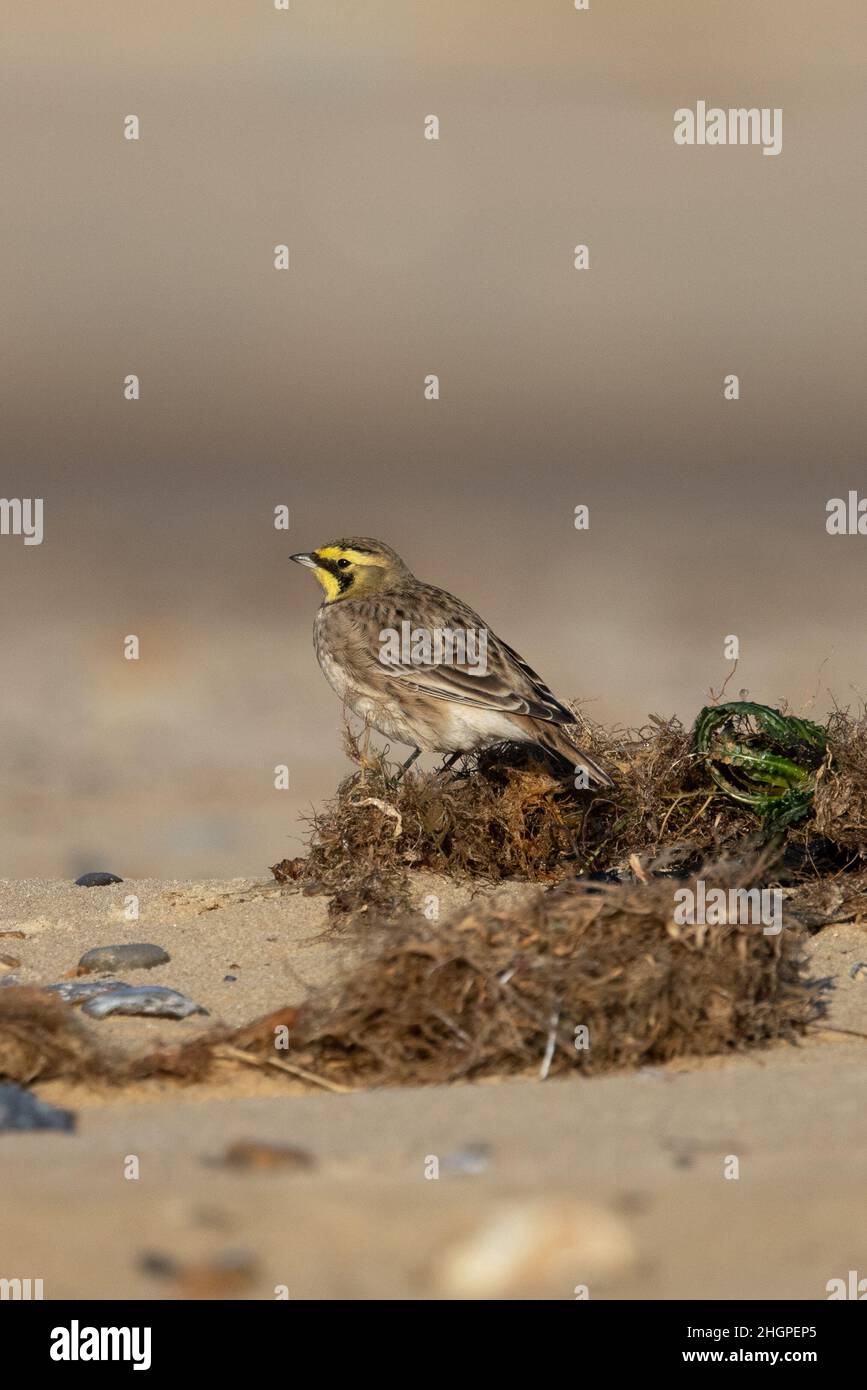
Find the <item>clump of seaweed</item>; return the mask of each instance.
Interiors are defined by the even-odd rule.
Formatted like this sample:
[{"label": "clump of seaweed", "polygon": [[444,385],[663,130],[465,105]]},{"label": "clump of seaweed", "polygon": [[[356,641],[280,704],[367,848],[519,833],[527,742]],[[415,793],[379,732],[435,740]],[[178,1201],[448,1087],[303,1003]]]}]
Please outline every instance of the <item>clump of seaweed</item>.
[{"label": "clump of seaweed", "polygon": [[827,725],[830,760],[818,778],[813,803],[814,824],[817,832],[852,857],[867,861],[867,713],[856,720],[843,711],[835,711]]},{"label": "clump of seaweed", "polygon": [[155,1078],[183,1083],[201,1082],[211,1076],[217,1062],[249,1060],[273,1043],[275,1028],[287,1032],[297,1024],[298,1009],[287,1006],[237,1029],[220,1024],[176,1045],[162,1045],[143,1054],[127,1054],[103,1042],[86,1024],[69,1001],[40,987],[17,985],[0,988],[0,1081],[11,1081],[22,1085],[59,1079],[111,1086]]},{"label": "clump of seaweed", "polygon": [[[271,868],[279,882],[296,884],[303,891],[328,893],[333,917],[372,911],[391,916],[410,908],[408,870],[425,868],[459,877],[474,877],[496,882],[509,877],[553,882],[576,852],[576,838],[586,806],[532,754],[510,745],[474,757],[466,771],[455,775],[408,774],[396,786],[392,769],[382,760],[365,760],[361,770],[340,783],[336,797],[310,819],[310,852],[306,859],[285,860]],[[348,737],[347,749],[356,761],[361,762],[356,742]]]},{"label": "clump of seaweed", "polygon": [[71,1008],[58,997],[38,989],[22,986],[11,986],[0,990],[0,1079],[26,1084],[38,1080],[58,1077],[93,1078],[113,1072],[117,1058],[105,1052]]},{"label": "clump of seaweed", "polygon": [[801,923],[812,930],[818,930],[827,925],[867,919],[867,871],[855,872],[838,872],[832,876],[801,881],[785,890],[788,905]]},{"label": "clump of seaweed", "polygon": [[[489,898],[434,925],[411,915],[392,923],[373,918],[366,958],[335,987],[312,992],[304,1004],[279,1010],[240,1028],[217,1027],[182,1043],[133,1057],[116,1054],[96,1040],[64,1001],[38,990],[15,986],[0,991],[0,1076],[23,1083],[57,1077],[114,1085],[151,1078],[188,1084],[207,1080],[219,1064],[273,1067],[304,1083],[335,1091],[375,1085],[421,1084],[521,1075],[542,1077],[578,1070],[589,1073],[665,1062],[679,1056],[716,1054],[797,1038],[822,1008],[820,985],[803,977],[805,928],[793,913],[778,934],[766,934],[731,906],[713,923],[683,924],[675,910],[675,892],[685,884],[643,873],[636,882],[567,882],[534,892],[519,904]],[[701,870],[706,888],[745,889],[762,880],[762,858],[747,863],[723,862]]]},{"label": "clump of seaweed", "polygon": [[[682,1055],[710,1055],[797,1037],[820,1009],[818,987],[807,986],[802,975],[804,930],[794,921],[776,936],[737,920],[737,912],[718,925],[677,925],[674,912],[676,883],[661,878],[642,883],[563,883],[516,907],[489,899],[433,927],[414,918],[391,925],[372,956],[349,975],[335,997],[333,990],[312,996],[300,1010],[288,1057],[324,1081],[352,1086],[436,1083],[516,1074],[553,1075],[576,1070],[593,1072],[665,1062]],[[722,865],[702,870],[707,884],[729,888],[750,883],[755,875],[742,866]]]},{"label": "clump of seaweed", "polygon": [[409,905],[409,869],[422,869],[494,882],[512,878],[547,883],[572,875],[626,874],[632,861],[665,860],[670,870],[689,873],[706,860],[726,854],[751,854],[770,846],[781,883],[838,871],[867,857],[867,722],[838,711],[824,727],[751,702],[731,702],[703,709],[693,729],[654,716],[643,730],[606,730],[579,716],[582,745],[613,772],[615,787],[596,794],[576,787],[545,764],[533,750],[504,744],[467,759],[460,770],[444,774],[410,772],[397,784],[387,763],[363,759],[351,737],[346,747],[362,768],[342,783],[335,798],[312,818],[309,857],[274,866],[277,879],[296,881],[305,892],[327,892],[336,918],[361,911],[394,914]]}]

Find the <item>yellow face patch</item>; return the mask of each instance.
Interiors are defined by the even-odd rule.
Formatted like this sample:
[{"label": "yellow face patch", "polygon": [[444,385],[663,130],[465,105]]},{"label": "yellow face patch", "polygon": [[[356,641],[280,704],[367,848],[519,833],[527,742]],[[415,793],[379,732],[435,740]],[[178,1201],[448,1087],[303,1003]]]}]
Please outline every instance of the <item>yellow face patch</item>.
[{"label": "yellow face patch", "polygon": [[317,567],[314,572],[315,576],[321,585],[324,591],[326,600],[330,602],[334,600],[339,595],[340,587],[338,578],[329,571],[321,567]]},{"label": "yellow face patch", "polygon": [[337,546],[328,545],[312,553],[318,562],[315,573],[324,591],[327,603],[356,592],[366,587],[363,582],[365,571],[380,570],[389,566],[387,557]]}]

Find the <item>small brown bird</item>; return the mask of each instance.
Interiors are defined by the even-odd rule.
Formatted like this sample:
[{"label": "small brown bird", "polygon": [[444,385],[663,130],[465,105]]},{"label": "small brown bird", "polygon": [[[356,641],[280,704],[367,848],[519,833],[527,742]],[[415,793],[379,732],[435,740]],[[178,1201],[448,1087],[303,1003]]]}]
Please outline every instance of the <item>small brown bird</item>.
[{"label": "small brown bird", "polygon": [[385,737],[405,744],[414,750],[404,765],[407,769],[423,750],[448,754],[446,768],[463,754],[505,741],[538,746],[585,777],[585,784],[612,785],[610,776],[593,758],[572,743],[564,729],[576,720],[526,662],[487,627],[477,613],[451,594],[416,579],[393,549],[377,540],[350,537],[289,558],[313,570],[326,593],[314,623],[314,648],[324,675],[346,706]]}]

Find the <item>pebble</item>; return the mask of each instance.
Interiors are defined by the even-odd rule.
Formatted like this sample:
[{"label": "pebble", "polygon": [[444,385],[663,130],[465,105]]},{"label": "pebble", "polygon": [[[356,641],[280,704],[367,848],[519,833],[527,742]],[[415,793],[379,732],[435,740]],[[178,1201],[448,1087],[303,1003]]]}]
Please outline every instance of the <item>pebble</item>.
[{"label": "pebble", "polygon": [[485,1299],[530,1295],[571,1299],[576,1286],[586,1286],[593,1297],[593,1283],[626,1273],[637,1263],[637,1252],[627,1224],[607,1209],[568,1197],[518,1200],[500,1204],[480,1218],[468,1234],[445,1247],[431,1267],[430,1279],[437,1292],[454,1299],[478,1298]]},{"label": "pebble", "polygon": [[21,966],[21,962],[20,958],[12,955],[4,954],[0,954],[0,970],[9,971],[17,969]]},{"label": "pebble", "polygon": [[228,1249],[197,1263],[182,1263],[173,1256],[160,1252],[144,1252],[139,1258],[139,1266],[145,1273],[155,1277],[174,1281],[181,1297],[186,1299],[207,1300],[235,1298],[253,1285],[258,1274],[257,1259],[251,1251],[244,1249]]},{"label": "pebble", "polygon": [[315,1161],[308,1151],[283,1145],[254,1140],[239,1140],[228,1146],[220,1162],[222,1166],[244,1171],[255,1170],[274,1170],[278,1169],[309,1170],[315,1166]]},{"label": "pebble", "polygon": [[116,883],[122,883],[123,879],[111,873],[99,871],[91,871],[83,874],[75,880],[75,886],[87,887],[106,886]]},{"label": "pebble", "polygon": [[79,962],[79,968],[88,973],[98,972],[104,973],[128,969],[150,969],[169,962],[170,956],[162,947],[147,943],[130,943],[92,948],[83,954]]},{"label": "pebble", "polygon": [[863,962],[859,962],[852,966],[849,973],[851,978],[858,980],[867,980],[867,963]]},{"label": "pebble", "polygon": [[116,984],[112,990],[96,994],[83,1005],[83,1012],[94,1018],[102,1018],[114,1014],[133,1016],[151,1016],[173,1018],[185,1018],[194,1014],[208,1015],[208,1010],[192,1001],[177,991],[161,986],[133,986],[125,984]]},{"label": "pebble", "polygon": [[471,1143],[460,1149],[445,1155],[441,1162],[441,1166],[447,1170],[476,1175],[482,1173],[488,1168],[492,1151],[491,1145],[483,1142]]},{"label": "pebble", "polygon": [[13,1083],[0,1084],[0,1132],[29,1131],[46,1129],[69,1132],[75,1129],[76,1117],[73,1112],[58,1108],[40,1099],[27,1090]]}]

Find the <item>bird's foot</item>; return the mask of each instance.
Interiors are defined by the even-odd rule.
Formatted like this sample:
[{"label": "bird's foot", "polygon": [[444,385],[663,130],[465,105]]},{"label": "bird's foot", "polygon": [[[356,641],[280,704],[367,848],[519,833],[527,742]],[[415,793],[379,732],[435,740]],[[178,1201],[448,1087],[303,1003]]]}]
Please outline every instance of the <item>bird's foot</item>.
[{"label": "bird's foot", "polygon": [[405,762],[399,769],[395,777],[389,782],[389,786],[394,790],[398,787],[404,775],[420,755],[422,750],[417,747]]},{"label": "bird's foot", "polygon": [[441,776],[452,768],[456,761],[464,755],[461,749],[449,755],[444,761],[441,767],[437,769],[436,776]]}]

